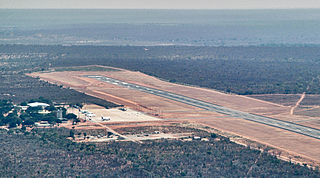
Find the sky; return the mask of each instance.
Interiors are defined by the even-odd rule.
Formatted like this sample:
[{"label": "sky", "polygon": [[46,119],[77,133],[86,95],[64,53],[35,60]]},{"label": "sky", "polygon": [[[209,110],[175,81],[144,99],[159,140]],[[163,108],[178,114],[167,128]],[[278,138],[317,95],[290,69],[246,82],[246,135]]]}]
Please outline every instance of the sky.
[{"label": "sky", "polygon": [[17,8],[22,9],[26,8],[29,9],[56,8],[54,9],[66,8],[97,9],[95,8],[102,9],[276,9],[299,8],[320,8],[320,0],[0,0],[0,8]]}]

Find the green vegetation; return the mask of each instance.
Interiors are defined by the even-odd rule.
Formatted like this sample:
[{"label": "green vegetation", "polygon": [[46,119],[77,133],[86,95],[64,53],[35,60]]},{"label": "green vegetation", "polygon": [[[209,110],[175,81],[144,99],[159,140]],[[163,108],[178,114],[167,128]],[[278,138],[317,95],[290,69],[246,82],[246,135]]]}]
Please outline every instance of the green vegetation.
[{"label": "green vegetation", "polygon": [[13,105],[10,101],[6,100],[0,100],[0,115],[2,115],[9,112],[10,111],[15,107]]},{"label": "green vegetation", "polygon": [[108,108],[117,106],[116,104],[97,98],[85,94],[77,91],[59,86],[24,75],[27,73],[37,71],[44,71],[48,69],[57,58],[59,51],[51,51],[49,46],[36,46],[4,45],[0,45],[0,99],[10,100],[15,103],[19,103],[36,98],[43,97],[53,101],[53,102],[70,104],[75,103],[90,103],[99,105]]},{"label": "green vegetation", "polygon": [[[117,142],[94,144],[75,143],[67,139],[70,135],[70,130],[66,129],[35,129],[30,133],[17,130],[9,133],[0,130],[0,138],[2,148],[0,152],[0,175],[5,175],[9,177],[19,176],[34,177],[54,176],[71,177],[142,177],[246,177],[320,177],[320,172],[310,170],[306,167],[297,165],[279,160],[274,157],[264,153],[259,158],[260,152],[232,143],[228,139],[218,136],[220,142],[210,138],[211,134],[191,129],[197,135],[204,135],[211,140],[207,142],[198,140],[185,142],[178,140],[166,140],[146,141],[142,144],[127,142]],[[248,172],[251,166],[253,171]]]},{"label": "green vegetation", "polygon": [[[281,177],[320,177],[319,172],[310,170],[306,167],[278,160],[273,156],[232,143],[226,138],[193,129],[181,128],[178,132],[192,132],[197,135],[209,138],[208,142],[198,140],[189,142],[185,142],[178,140],[166,140],[146,141],[142,144],[127,142],[115,142],[95,144],[75,143],[66,137],[74,138],[76,134],[102,135],[103,130],[80,133],[76,130],[60,129],[34,129],[31,133],[26,131],[26,126],[32,125],[37,121],[43,120],[52,123],[60,122],[55,118],[56,108],[51,103],[66,103],[82,107],[81,103],[92,103],[107,107],[112,107],[117,105],[73,90],[28,77],[25,73],[37,71],[45,71],[54,67],[65,67],[57,70],[109,70],[108,68],[92,67],[73,68],[77,66],[90,65],[103,65],[136,70],[174,82],[184,83],[217,89],[222,91],[242,94],[277,93],[309,93],[320,94],[320,63],[319,59],[320,53],[319,47],[194,47],[170,46],[146,47],[61,46],[46,46],[0,45],[0,53],[5,55],[0,56],[0,100],[0,124],[13,128],[8,131],[0,130],[1,149],[0,154],[0,174],[9,177],[19,176],[34,177],[54,176],[67,177],[167,177]],[[13,103],[20,103],[25,106],[27,101],[39,97],[36,101],[41,101],[51,104],[47,109],[52,113],[43,115],[38,113],[41,108],[31,108],[24,112],[14,108]],[[145,130],[135,130],[130,127],[119,131],[126,133],[141,133],[157,131],[161,128],[142,128]],[[165,128],[160,131],[165,132],[177,128]],[[67,115],[71,119],[77,121],[73,115]],[[13,129],[18,125],[22,125],[22,129]]]},{"label": "green vegetation", "polygon": [[68,67],[56,68],[55,71],[119,71],[119,70],[107,67],[91,66],[87,66],[83,67],[82,66],[78,67]]},{"label": "green vegetation", "polygon": [[5,100],[0,100],[0,125],[8,125],[10,129],[11,128],[16,127],[16,126],[21,124],[22,120],[18,117],[17,112],[14,108],[13,104],[9,101]]},{"label": "green vegetation", "polygon": [[[41,98],[37,99],[33,99],[28,102],[32,102],[39,101],[44,102],[50,104],[50,106],[43,108],[39,106],[37,107],[28,107],[25,111],[18,107],[14,107],[13,103],[9,101],[5,100],[0,100],[0,126],[8,125],[9,128],[13,128],[19,126],[19,125],[26,126],[32,126],[37,122],[42,121],[46,121],[50,124],[54,124],[63,122],[61,120],[57,118],[57,109],[61,109],[64,110],[63,115],[66,119],[71,120],[75,122],[80,122],[76,115],[72,114],[67,114],[66,116],[65,108],[57,108],[51,103],[53,102],[49,100],[41,97]],[[44,109],[50,112],[48,113],[40,113]]]},{"label": "green vegetation", "polygon": [[[57,103],[64,103],[68,104],[75,103],[91,103],[99,105],[107,108],[112,107],[119,106],[115,104],[98,98],[93,97],[77,91],[52,84],[27,76],[23,74],[5,74],[0,76],[0,99],[12,100],[13,102],[18,103],[35,98],[41,97],[41,96],[49,99]],[[0,72],[1,74],[6,72]]]},{"label": "green vegetation", "polygon": [[[318,87],[320,83],[320,72],[319,47],[232,47],[182,47],[178,46],[166,47],[94,47],[90,46],[82,47],[62,48],[68,54],[60,58],[53,63],[53,66],[63,66],[88,65],[97,64],[129,69],[130,70],[136,70],[165,79],[172,82],[184,83],[194,85],[211,88],[223,91],[246,95],[255,94],[260,94],[281,93],[285,94],[294,93],[320,94],[320,88]],[[143,48],[148,48],[147,52]]]},{"label": "green vegetation", "polygon": [[[248,95],[253,94],[286,93],[295,93],[320,94],[320,88],[318,87],[320,83],[320,47],[303,46],[289,47],[280,46],[274,47],[257,47],[253,46],[243,47],[197,47],[175,46],[136,47],[94,46],[34,46],[12,45],[4,45],[0,47],[0,53],[15,54],[36,53],[49,54],[41,58],[11,59],[3,60],[0,69],[5,69],[10,68],[11,71],[15,71],[24,72],[32,70],[42,71],[54,67],[64,67],[64,70],[75,70],[74,66],[95,65],[101,65],[110,66],[140,71],[150,75],[156,76],[172,82],[183,83],[216,89],[222,91]],[[64,90],[64,97],[73,100],[74,94],[80,99],[79,94],[59,88],[53,90],[53,86],[44,82],[34,81],[28,77],[15,75],[11,77],[5,74],[1,76],[2,85],[0,85],[0,93],[15,95],[21,98],[21,92],[27,88],[25,82],[42,89],[32,89],[34,90],[44,90],[48,89],[54,93]],[[78,70],[101,70],[94,67],[84,68]],[[8,93],[8,87],[12,88],[12,92]],[[57,101],[63,98],[58,96]]]}]

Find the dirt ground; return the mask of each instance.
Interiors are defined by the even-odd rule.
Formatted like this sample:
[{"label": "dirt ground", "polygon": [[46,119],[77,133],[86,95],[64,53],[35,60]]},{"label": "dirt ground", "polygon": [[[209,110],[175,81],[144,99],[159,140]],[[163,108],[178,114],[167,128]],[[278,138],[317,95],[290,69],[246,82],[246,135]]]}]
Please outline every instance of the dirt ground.
[{"label": "dirt ground", "polygon": [[[160,133],[158,134],[150,134],[142,135],[144,134],[132,135],[125,135],[129,138],[139,141],[153,140],[162,139],[172,139],[187,138],[192,136],[192,133],[179,133],[175,134],[171,133]],[[82,142],[100,142],[117,141],[115,140],[119,141],[118,138],[119,137],[112,137],[108,138],[107,136],[101,137],[97,137],[89,136],[89,138],[87,139],[82,138],[84,137],[80,137],[75,141]]]},{"label": "dirt ground", "polygon": [[[208,126],[219,130],[228,132],[285,151],[297,156],[303,157],[320,163],[320,141],[316,139],[280,129],[252,122],[237,118],[233,118],[221,114],[203,110],[192,106],[149,94],[106,83],[90,78],[84,77],[84,75],[99,75],[113,78],[127,82],[167,91],[195,98],[215,104],[234,109],[250,113],[272,117],[305,125],[316,128],[320,128],[320,118],[294,115],[290,115],[290,111],[291,107],[257,99],[239,95],[222,93],[214,90],[181,85],[169,83],[141,73],[124,70],[119,71],[99,72],[77,71],[56,72],[48,73],[34,73],[29,75],[35,77],[39,77],[44,80],[77,90],[81,92],[123,105],[134,110],[140,111],[151,117],[152,115],[165,121],[186,122],[190,122],[198,124],[204,124]],[[161,121],[154,120],[150,122],[156,123]]]},{"label": "dirt ground", "polygon": [[249,97],[255,98],[261,100],[267,101],[279,104],[287,106],[291,106],[295,105],[298,100],[299,100],[300,96],[299,94],[262,94],[258,95],[249,95]]}]

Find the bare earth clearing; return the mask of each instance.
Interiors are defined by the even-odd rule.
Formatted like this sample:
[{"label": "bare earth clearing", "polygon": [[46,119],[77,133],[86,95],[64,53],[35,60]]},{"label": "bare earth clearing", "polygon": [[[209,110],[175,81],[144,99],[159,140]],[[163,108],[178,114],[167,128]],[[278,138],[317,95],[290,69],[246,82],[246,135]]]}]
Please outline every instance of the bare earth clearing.
[{"label": "bare earth clearing", "polygon": [[[141,73],[124,70],[118,71],[72,71],[30,74],[30,76],[39,77],[44,80],[80,91],[115,103],[124,105],[134,110],[140,111],[148,115],[150,120],[146,119],[138,120],[137,119],[121,120],[121,116],[113,123],[118,123],[115,127],[120,126],[122,121],[156,124],[169,121],[180,122],[188,122],[196,124],[205,125],[218,130],[240,136],[278,149],[282,152],[288,153],[291,159],[302,157],[310,164],[320,164],[320,140],[277,128],[253,122],[238,118],[234,118],[218,113],[201,109],[196,107],[139,91],[126,88],[116,85],[99,81],[95,79],[85,77],[85,75],[97,75],[104,76],[139,85],[179,94],[229,108],[253,114],[261,115],[278,119],[297,123],[319,129],[320,125],[318,117],[313,117],[294,115],[290,115],[291,106],[287,106],[238,95],[222,93],[214,90],[180,85],[167,82],[158,79]],[[111,121],[107,124],[114,129]],[[122,126],[126,126],[126,122],[122,122]],[[160,122],[158,118],[164,119]],[[299,112],[297,107],[295,112]]]}]

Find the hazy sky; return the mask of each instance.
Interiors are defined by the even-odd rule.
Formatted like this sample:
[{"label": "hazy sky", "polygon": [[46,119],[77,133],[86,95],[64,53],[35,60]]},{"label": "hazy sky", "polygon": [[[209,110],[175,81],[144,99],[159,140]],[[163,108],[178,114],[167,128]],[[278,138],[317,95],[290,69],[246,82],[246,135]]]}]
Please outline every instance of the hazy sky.
[{"label": "hazy sky", "polygon": [[153,8],[160,9],[253,9],[260,8],[258,9],[279,8],[320,8],[320,0],[0,0],[0,8],[102,8],[111,9],[116,8],[125,9],[129,8],[138,9],[155,9]]}]

